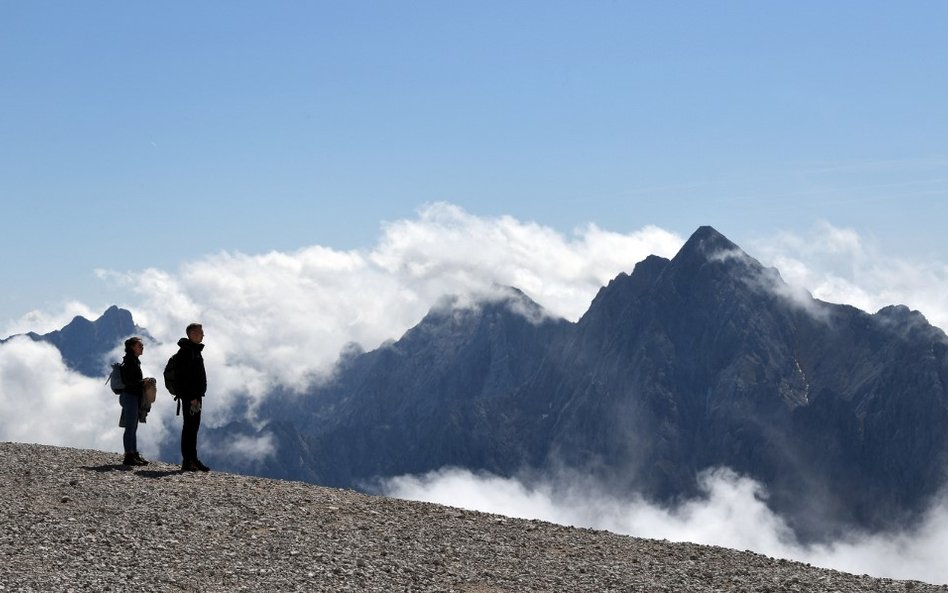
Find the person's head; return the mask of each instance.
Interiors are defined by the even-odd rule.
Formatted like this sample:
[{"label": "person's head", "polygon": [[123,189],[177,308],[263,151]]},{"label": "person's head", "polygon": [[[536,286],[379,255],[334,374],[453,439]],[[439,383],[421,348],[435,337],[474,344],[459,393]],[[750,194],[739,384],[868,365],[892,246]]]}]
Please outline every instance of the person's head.
[{"label": "person's head", "polygon": [[134,336],[127,339],[124,344],[126,353],[135,354],[133,355],[139,356],[142,354],[144,346],[141,337]]},{"label": "person's head", "polygon": [[192,323],[187,326],[186,330],[186,334],[189,340],[195,343],[201,343],[204,337],[203,326],[198,323]]}]

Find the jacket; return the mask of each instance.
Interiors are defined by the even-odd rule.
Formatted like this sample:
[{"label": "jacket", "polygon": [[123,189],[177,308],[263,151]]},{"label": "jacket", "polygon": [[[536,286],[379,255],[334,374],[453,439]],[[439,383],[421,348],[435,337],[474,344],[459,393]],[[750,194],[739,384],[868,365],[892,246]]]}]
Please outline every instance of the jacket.
[{"label": "jacket", "polygon": [[143,395],[143,373],[141,369],[141,363],[138,357],[132,353],[126,350],[121,369],[121,375],[122,381],[125,386],[124,392],[139,396]]},{"label": "jacket", "polygon": [[204,348],[204,344],[197,344],[186,338],[181,338],[178,342],[179,350],[175,355],[175,382],[176,396],[181,400],[186,401],[204,397],[207,389],[207,380],[203,357],[201,352]]}]

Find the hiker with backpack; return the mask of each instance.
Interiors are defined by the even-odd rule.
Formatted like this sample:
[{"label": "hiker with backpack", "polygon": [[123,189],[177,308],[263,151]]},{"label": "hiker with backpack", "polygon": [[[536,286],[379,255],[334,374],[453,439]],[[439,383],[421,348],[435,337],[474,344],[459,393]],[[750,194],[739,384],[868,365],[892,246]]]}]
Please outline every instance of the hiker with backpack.
[{"label": "hiker with backpack", "polygon": [[[174,396],[179,400],[183,422],[181,437],[182,471],[209,471],[209,468],[200,461],[197,455],[197,436],[200,426],[202,402],[207,386],[207,381],[202,352],[204,334],[202,324],[192,323],[186,327],[186,337],[178,341],[179,350],[168,363],[173,369]],[[167,369],[165,375],[168,380]]]},{"label": "hiker with backpack", "polygon": [[137,429],[139,424],[141,408],[146,388],[154,389],[156,379],[143,377],[140,359],[145,347],[140,337],[131,337],[124,342],[125,352],[123,361],[117,369],[113,367],[113,374],[116,370],[120,373],[121,385],[119,392],[119,400],[122,410],[120,421],[120,426],[124,426],[123,440],[124,454],[123,465],[142,466],[149,464],[140,454],[137,447]]}]

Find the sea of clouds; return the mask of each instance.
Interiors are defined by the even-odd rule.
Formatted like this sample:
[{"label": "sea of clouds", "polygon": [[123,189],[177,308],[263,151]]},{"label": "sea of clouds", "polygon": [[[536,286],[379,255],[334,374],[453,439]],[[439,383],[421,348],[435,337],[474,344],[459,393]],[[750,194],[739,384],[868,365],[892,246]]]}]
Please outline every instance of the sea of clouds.
[{"label": "sea of clouds", "polygon": [[[329,377],[341,351],[355,344],[366,351],[406,332],[446,293],[474,299],[495,296],[503,286],[516,286],[555,316],[578,320],[602,285],[651,254],[672,258],[687,238],[651,225],[624,233],[587,225],[568,233],[509,217],[477,217],[447,203],[423,207],[414,218],[383,224],[376,244],[364,250],[341,251],[318,245],[287,252],[255,254],[224,252],[202,256],[176,270],[144,269],[129,274],[100,269],[101,280],[132,291],[134,302],[119,303],[153,336],[142,359],[146,375],[159,376],[186,324],[197,319],[206,325],[205,356],[211,388],[204,422],[220,425],[228,421],[230,410],[249,410],[276,387],[297,391]],[[948,571],[934,555],[948,543],[948,503],[934,505],[923,528],[909,533],[872,536],[857,534],[830,546],[807,547],[797,544],[784,524],[767,510],[758,484],[724,469],[705,475],[706,500],[667,510],[639,501],[597,496],[598,488],[575,477],[538,484],[450,470],[392,480],[386,486],[392,495],[645,536],[719,544],[869,574],[948,583]],[[909,261],[896,259],[852,230],[821,223],[808,231],[748,240],[741,247],[765,265],[777,267],[787,284],[786,295],[805,302],[810,294],[825,301],[850,304],[871,312],[889,304],[903,304],[923,312],[933,324],[948,328],[948,265],[938,261]],[[102,378],[88,378],[68,370],[55,348],[20,337],[0,345],[0,440],[121,451],[118,405]],[[59,311],[34,311],[10,323],[0,337],[32,331],[43,333],[64,327],[77,314],[93,320],[103,313],[83,303],[67,303]],[[140,448],[148,456],[166,439],[176,438],[178,426],[170,400],[160,401],[139,432]],[[229,450],[256,459],[273,453],[273,441],[266,436],[256,439],[241,437],[228,445]],[[120,359],[118,349],[109,358]]]}]

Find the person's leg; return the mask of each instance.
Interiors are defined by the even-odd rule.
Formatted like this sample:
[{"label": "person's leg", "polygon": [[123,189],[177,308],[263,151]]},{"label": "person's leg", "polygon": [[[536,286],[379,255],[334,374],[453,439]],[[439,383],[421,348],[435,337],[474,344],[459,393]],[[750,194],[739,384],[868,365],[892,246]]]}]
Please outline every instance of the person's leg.
[{"label": "person's leg", "polygon": [[191,462],[191,452],[192,446],[191,442],[193,439],[192,435],[193,431],[191,427],[192,421],[186,408],[182,412],[183,422],[181,436],[181,449],[182,461],[185,465]]},{"label": "person's leg", "polygon": [[137,429],[139,421],[139,406],[138,397],[134,395],[123,392],[120,396],[120,403],[125,426],[123,437],[123,444],[126,461],[137,452]]},{"label": "person's leg", "polygon": [[197,459],[196,449],[197,433],[200,423],[200,412],[193,413],[189,403],[185,403],[182,407],[183,427],[182,425],[181,448],[183,468],[186,469]]},{"label": "person's leg", "polygon": [[194,415],[194,432],[193,439],[192,460],[199,470],[204,471],[209,471],[209,469],[199,458],[197,452],[197,439],[201,421],[201,409],[199,405]]},{"label": "person's leg", "polygon": [[198,460],[197,447],[197,443],[199,430],[201,422],[201,413],[199,409],[193,416],[193,435],[191,443],[191,451],[192,459],[196,461]]}]

